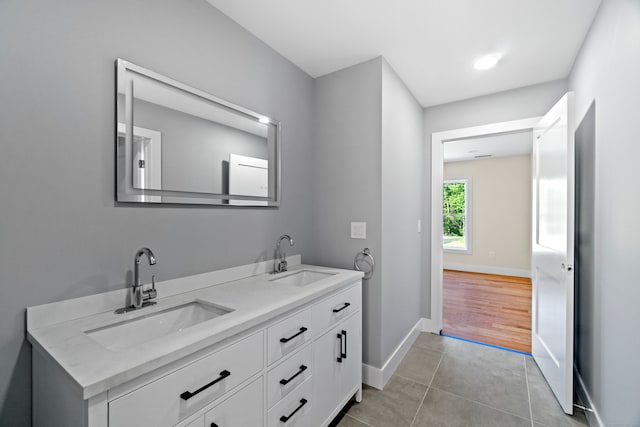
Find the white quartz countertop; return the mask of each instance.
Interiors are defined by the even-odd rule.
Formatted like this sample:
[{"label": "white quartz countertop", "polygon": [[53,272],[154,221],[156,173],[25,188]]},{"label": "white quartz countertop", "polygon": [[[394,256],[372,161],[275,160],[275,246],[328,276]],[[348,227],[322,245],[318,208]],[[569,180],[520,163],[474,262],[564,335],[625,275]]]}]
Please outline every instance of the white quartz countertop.
[{"label": "white quartz countertop", "polygon": [[[264,273],[221,283],[204,283],[201,288],[181,293],[174,293],[180,279],[172,280],[173,295],[163,298],[163,289],[159,282],[157,305],[124,314],[115,314],[112,309],[61,322],[47,323],[45,314],[39,314],[38,321],[30,322],[28,313],[27,338],[36,349],[48,355],[65,370],[81,390],[83,398],[87,399],[126,382],[256,326],[362,278],[362,272],[305,265],[297,265],[285,273],[274,274]],[[229,308],[234,311],[187,328],[131,347],[116,351],[109,350],[91,337],[86,332],[157,312],[195,300]],[[312,284],[301,287],[269,281],[277,277],[286,275],[300,269],[306,269],[336,273]],[[47,305],[47,312],[53,312],[52,308],[69,311],[87,302],[85,298]],[[145,334],[132,326],[131,333]],[[93,302],[99,296],[93,296]]]}]

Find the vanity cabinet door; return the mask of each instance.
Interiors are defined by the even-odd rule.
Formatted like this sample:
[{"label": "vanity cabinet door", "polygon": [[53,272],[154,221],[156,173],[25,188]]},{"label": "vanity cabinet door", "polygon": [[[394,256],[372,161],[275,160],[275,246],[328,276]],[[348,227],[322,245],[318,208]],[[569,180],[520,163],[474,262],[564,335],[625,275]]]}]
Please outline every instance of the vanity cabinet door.
[{"label": "vanity cabinet door", "polygon": [[341,348],[341,329],[336,327],[323,335],[313,343],[314,363],[314,369],[313,373],[314,383],[314,417],[315,425],[321,425],[334,410],[340,402],[339,390],[341,367]]},{"label": "vanity cabinet door", "polygon": [[357,312],[337,325],[313,343],[314,359],[314,420],[316,425],[321,426],[327,425],[336,414],[345,400],[354,394],[361,385],[362,368],[361,325],[361,312]]},{"label": "vanity cabinet door", "polygon": [[345,344],[346,356],[339,368],[340,386],[339,401],[351,395],[361,386],[362,380],[362,340],[361,311],[352,316],[341,325],[341,331],[346,331]]},{"label": "vanity cabinet door", "polygon": [[204,427],[262,427],[264,418],[263,397],[263,379],[259,378],[205,414],[204,423]]}]

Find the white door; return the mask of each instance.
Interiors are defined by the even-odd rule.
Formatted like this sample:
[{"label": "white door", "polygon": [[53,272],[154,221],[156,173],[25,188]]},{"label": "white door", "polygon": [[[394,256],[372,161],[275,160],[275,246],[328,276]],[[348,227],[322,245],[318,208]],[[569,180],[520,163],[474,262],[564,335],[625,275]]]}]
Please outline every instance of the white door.
[{"label": "white door", "polygon": [[[229,169],[229,195],[268,197],[268,160],[234,154],[230,154]],[[260,201],[236,199],[232,199],[228,202],[233,205],[249,205],[253,206],[262,205],[268,205],[268,201]]]},{"label": "white door", "polygon": [[533,199],[532,278],[533,291],[532,328],[532,354],[559,402],[567,414],[573,414],[573,341],[574,319],[574,146],[573,93],[568,93],[544,116],[533,131]]}]

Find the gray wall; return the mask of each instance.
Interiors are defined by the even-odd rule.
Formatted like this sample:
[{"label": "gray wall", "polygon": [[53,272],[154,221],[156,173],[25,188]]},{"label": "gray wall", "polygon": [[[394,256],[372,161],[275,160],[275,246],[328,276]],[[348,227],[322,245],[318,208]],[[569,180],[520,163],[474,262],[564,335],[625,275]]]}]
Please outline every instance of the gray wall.
[{"label": "gray wall", "polygon": [[[311,115],[313,79],[202,0],[184,2],[136,0],[88,1],[4,0],[0,3],[0,128],[0,414],[0,426],[30,426],[30,346],[24,342],[24,307],[122,288],[136,249],[146,244],[154,250],[158,260],[155,272],[161,280],[272,258],[276,236],[284,232],[291,233],[297,244],[290,252],[306,254],[311,244]],[[114,205],[115,75],[114,59],[122,57],[253,110],[283,121],[283,202],[279,209],[254,209],[168,206],[163,208]]]},{"label": "gray wall", "polygon": [[[428,225],[431,221],[431,133],[442,131],[540,116],[544,115],[567,91],[567,83],[565,79],[552,82],[545,83],[484,96],[432,107],[424,109],[424,135],[426,148],[424,156],[425,164],[423,179],[425,184],[424,199],[424,223]],[[423,317],[430,318],[430,291],[431,239],[430,226],[423,228],[423,269],[422,274],[423,286],[422,309]]]},{"label": "gray wall", "polygon": [[640,228],[637,223],[640,206],[640,192],[637,188],[640,147],[638,140],[638,120],[640,109],[640,52],[640,3],[636,0],[611,0],[603,2],[571,73],[569,81],[570,88],[576,92],[576,109],[579,126],[577,136],[578,158],[585,163],[578,168],[579,186],[579,208],[586,210],[578,215],[579,256],[577,291],[578,326],[576,340],[577,368],[597,409],[606,426],[623,425],[640,426],[640,342],[638,338],[640,289],[638,277],[638,255],[640,251]]},{"label": "gray wall", "polygon": [[[305,252],[305,258],[316,264],[352,269],[354,256],[365,247],[369,247],[380,266],[381,262],[381,160],[382,58],[377,58],[373,60],[315,79],[314,94],[313,195],[312,247],[308,256]],[[379,268],[371,279],[363,282],[363,362],[377,367],[381,367],[381,321],[382,275]],[[356,240],[350,238],[350,221],[367,221],[367,240]]]},{"label": "gray wall", "polygon": [[385,261],[380,272],[382,283],[382,363],[386,362],[407,334],[421,317],[420,308],[421,282],[421,236],[416,228],[422,212],[422,159],[423,149],[422,108],[414,97],[388,63],[383,60],[382,65],[382,210],[381,258]]},{"label": "gray wall", "polygon": [[[422,208],[422,108],[383,58],[376,59],[318,78],[315,83],[314,123],[313,226],[313,245],[310,257],[313,263],[351,269],[354,256],[365,247],[369,247],[376,260],[376,270],[372,278],[364,282],[363,355],[364,363],[380,369],[420,317],[421,240],[416,227]],[[350,239],[350,221],[367,221],[367,240]]]}]

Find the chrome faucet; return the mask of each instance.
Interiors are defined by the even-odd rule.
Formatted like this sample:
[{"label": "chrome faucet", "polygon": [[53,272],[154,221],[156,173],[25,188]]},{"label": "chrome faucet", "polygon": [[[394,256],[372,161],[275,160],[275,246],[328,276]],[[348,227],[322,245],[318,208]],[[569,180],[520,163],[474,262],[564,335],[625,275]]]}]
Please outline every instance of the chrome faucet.
[{"label": "chrome faucet", "polygon": [[145,247],[140,249],[135,255],[134,266],[134,283],[132,289],[132,306],[135,310],[146,306],[155,304],[155,302],[151,301],[157,297],[157,292],[155,288],[155,275],[152,275],[152,288],[144,291],[140,278],[139,268],[140,260],[143,255],[147,256],[150,265],[156,265],[156,260],[154,254],[150,249]]},{"label": "chrome faucet", "polygon": [[284,234],[277,240],[276,253],[276,261],[274,269],[274,273],[278,273],[287,271],[288,265],[286,258],[286,254],[282,251],[280,247],[282,240],[288,240],[291,247],[294,245],[293,239],[288,235]]}]

